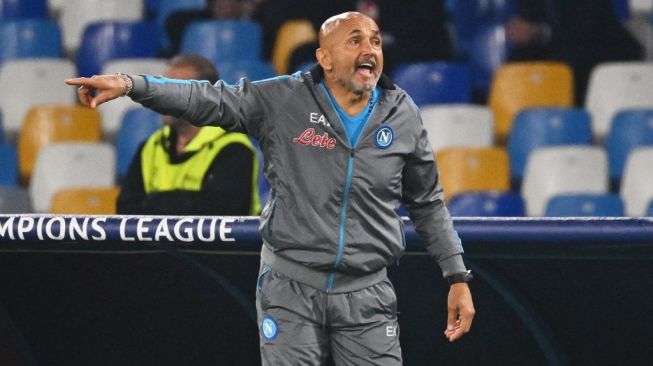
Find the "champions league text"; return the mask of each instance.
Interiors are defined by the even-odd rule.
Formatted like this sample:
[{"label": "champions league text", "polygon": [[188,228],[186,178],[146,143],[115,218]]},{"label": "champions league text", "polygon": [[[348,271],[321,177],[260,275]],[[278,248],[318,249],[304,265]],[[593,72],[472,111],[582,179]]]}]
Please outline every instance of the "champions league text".
[{"label": "champions league text", "polygon": [[159,242],[182,243],[201,242],[210,243],[219,242],[226,243],[235,241],[232,224],[242,219],[235,217],[176,217],[170,218],[160,217],[92,217],[40,216],[22,216],[0,216],[0,241],[30,240],[47,241],[109,241],[118,240],[122,242]]}]

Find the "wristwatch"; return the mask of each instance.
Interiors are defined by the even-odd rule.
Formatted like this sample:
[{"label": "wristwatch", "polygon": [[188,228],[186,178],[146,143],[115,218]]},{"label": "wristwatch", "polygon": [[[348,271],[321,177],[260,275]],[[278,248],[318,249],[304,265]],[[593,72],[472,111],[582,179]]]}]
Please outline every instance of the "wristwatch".
[{"label": "wristwatch", "polygon": [[458,273],[446,277],[447,282],[451,285],[457,283],[461,283],[463,282],[467,283],[472,281],[474,277],[471,270],[467,270],[466,272]]}]

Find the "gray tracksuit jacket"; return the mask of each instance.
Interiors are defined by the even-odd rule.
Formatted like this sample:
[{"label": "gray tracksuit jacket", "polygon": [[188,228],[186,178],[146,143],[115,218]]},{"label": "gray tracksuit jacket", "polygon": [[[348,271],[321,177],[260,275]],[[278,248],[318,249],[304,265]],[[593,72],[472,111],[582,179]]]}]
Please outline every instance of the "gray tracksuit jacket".
[{"label": "gray tracksuit jacket", "polygon": [[430,145],[417,108],[407,94],[383,75],[379,83],[382,93],[356,143],[352,146],[322,83],[322,70],[318,66],[309,72],[254,82],[243,80],[234,87],[218,81],[214,86],[207,82],[176,80],[147,76],[132,76],[134,87],[130,95],[132,99],[158,112],[176,116],[200,125],[214,125],[249,134],[258,140],[265,158],[265,174],[271,186],[270,200],[262,212],[260,230],[263,240],[262,263],[298,281],[328,292],[345,292],[364,288],[386,278],[386,268],[402,256],[405,244],[403,223],[395,211],[402,200],[419,235],[446,275],[466,271],[461,257],[462,247],[444,202],[433,151]]}]

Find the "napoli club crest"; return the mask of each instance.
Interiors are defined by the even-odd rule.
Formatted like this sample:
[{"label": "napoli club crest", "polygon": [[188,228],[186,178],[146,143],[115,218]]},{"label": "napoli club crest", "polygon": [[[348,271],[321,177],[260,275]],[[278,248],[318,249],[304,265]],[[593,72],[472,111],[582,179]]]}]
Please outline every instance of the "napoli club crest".
[{"label": "napoli club crest", "polygon": [[375,136],[375,145],[380,149],[386,149],[392,144],[394,137],[394,133],[392,129],[388,126],[383,125],[379,127],[376,131]]}]

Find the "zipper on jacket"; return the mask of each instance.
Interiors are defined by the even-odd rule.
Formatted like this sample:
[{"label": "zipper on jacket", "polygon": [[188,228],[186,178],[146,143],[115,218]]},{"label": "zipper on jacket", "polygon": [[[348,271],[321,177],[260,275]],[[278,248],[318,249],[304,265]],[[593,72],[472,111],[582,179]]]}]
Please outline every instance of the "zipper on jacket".
[{"label": "zipper on jacket", "polygon": [[[344,248],[345,227],[346,221],[346,210],[347,210],[351,184],[351,178],[353,173],[353,169],[355,153],[353,148],[351,149],[347,165],[347,172],[345,184],[345,189],[343,199],[341,206],[339,234],[338,246],[338,250],[334,266],[334,271],[341,265]],[[334,283],[335,271],[328,274],[326,293],[330,292]]]}]

